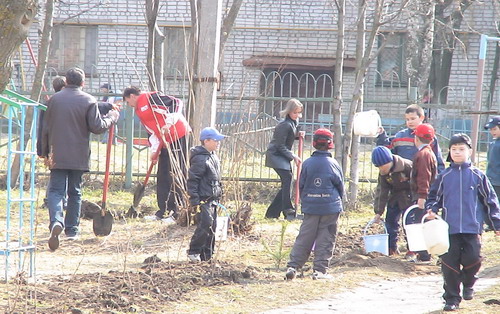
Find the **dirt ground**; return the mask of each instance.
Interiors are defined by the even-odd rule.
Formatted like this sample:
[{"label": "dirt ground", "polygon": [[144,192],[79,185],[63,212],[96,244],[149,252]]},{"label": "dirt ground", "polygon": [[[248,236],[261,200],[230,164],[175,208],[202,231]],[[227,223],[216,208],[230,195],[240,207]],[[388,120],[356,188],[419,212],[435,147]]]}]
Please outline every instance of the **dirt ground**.
[{"label": "dirt ground", "polygon": [[[208,299],[222,298],[228,290],[233,294],[222,302],[233,303],[232,307],[213,308],[207,312],[258,312],[276,308],[278,312],[302,312],[332,310],[332,306],[317,305],[307,302],[315,297],[298,297],[291,303],[303,305],[293,308],[283,307],[288,302],[267,303],[259,301],[258,293],[268,294],[275,290],[298,289],[324,289],[328,295],[336,288],[307,279],[311,271],[306,267],[304,277],[289,283],[282,280],[287,256],[286,251],[279,270],[263,247],[263,241],[276,247],[282,222],[258,222],[250,233],[244,236],[232,237],[218,244],[215,260],[211,263],[192,264],[187,261],[186,251],[194,226],[186,227],[160,222],[147,222],[142,219],[128,219],[122,218],[115,221],[112,234],[107,237],[97,238],[92,232],[92,220],[82,220],[82,235],[80,240],[70,241],[61,236],[61,248],[51,253],[47,247],[48,232],[45,223],[40,223],[37,230],[36,272],[34,277],[29,278],[25,272],[4,285],[0,285],[0,306],[8,313],[124,313],[205,312],[203,305],[190,307],[190,303],[208,294]],[[362,225],[343,218],[338,236],[332,268],[348,281],[351,275],[361,272],[345,289],[356,294],[356,287],[362,288],[365,281],[372,284],[388,277],[375,274],[393,274],[394,278],[385,291],[393,291],[412,277],[433,278],[438,281],[441,275],[437,265],[418,265],[405,261],[402,257],[390,258],[378,253],[363,254]],[[301,222],[288,223],[283,247],[290,248]],[[337,312],[345,313],[352,302],[352,296],[344,298],[332,298],[326,303],[339,305]],[[366,302],[364,310],[373,309],[373,304]],[[334,286],[344,286],[339,282],[335,282]],[[238,308],[240,300],[243,307]],[[498,308],[493,302],[492,307]]]}]

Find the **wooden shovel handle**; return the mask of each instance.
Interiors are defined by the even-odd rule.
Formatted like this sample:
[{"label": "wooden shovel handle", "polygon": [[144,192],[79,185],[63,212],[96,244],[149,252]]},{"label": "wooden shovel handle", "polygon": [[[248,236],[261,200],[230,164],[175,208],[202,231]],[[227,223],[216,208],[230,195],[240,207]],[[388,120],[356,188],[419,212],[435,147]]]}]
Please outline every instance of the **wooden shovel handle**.
[{"label": "wooden shovel handle", "polygon": [[113,144],[114,134],[114,130],[115,126],[116,125],[112,124],[108,131],[108,138],[106,150],[106,156],[105,173],[104,182],[103,193],[101,209],[101,215],[104,216],[106,212],[106,206],[107,194],[109,182],[109,175],[110,165],[111,149]]},{"label": "wooden shovel handle", "polygon": [[160,143],[157,150],[153,156],[147,172],[146,175],[143,185],[144,187],[146,186],[148,182],[153,169],[155,164],[155,160],[157,161],[161,152],[163,145],[160,141]]}]

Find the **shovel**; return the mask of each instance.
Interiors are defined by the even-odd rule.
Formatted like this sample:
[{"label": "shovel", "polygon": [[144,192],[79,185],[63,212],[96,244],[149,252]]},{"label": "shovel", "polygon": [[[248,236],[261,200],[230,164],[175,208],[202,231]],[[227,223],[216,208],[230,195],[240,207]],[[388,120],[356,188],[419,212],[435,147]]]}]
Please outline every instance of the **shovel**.
[{"label": "shovel", "polygon": [[106,150],[106,157],[105,174],[104,181],[103,194],[100,214],[94,215],[93,222],[93,231],[96,236],[106,236],[110,234],[112,229],[113,221],[113,217],[110,212],[106,210],[107,190],[108,192],[109,179],[110,161],[111,151],[114,135],[114,124],[109,128],[109,132]]},{"label": "shovel", "polygon": [[[300,163],[297,167],[297,178],[295,182],[295,197],[294,201],[295,209],[295,217],[299,217],[298,216],[297,214],[300,203],[300,191],[299,187],[300,179],[300,175],[302,167],[302,163]],[[298,153],[299,156],[302,160],[303,156],[303,153],[304,137],[300,135],[299,134]]]},{"label": "shovel", "polygon": [[158,158],[161,152],[163,146],[160,142],[160,144],[157,150],[153,156],[152,160],[150,164],[143,183],[139,183],[136,188],[134,192],[133,200],[133,204],[129,209],[127,213],[128,218],[129,217],[137,217],[138,215],[136,208],[138,207],[141,200],[144,195],[145,189],[146,186],[148,182],[153,169],[156,162],[155,162]]}]

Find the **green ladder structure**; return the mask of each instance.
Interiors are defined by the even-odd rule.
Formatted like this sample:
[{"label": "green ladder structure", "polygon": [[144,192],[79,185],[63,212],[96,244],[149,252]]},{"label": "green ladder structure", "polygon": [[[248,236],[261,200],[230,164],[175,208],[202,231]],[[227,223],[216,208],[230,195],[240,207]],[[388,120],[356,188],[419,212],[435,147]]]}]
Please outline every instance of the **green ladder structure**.
[{"label": "green ladder structure", "polygon": [[[0,255],[5,256],[5,282],[9,279],[10,258],[12,254],[17,253],[17,275],[24,273],[26,266],[25,253],[29,254],[28,264],[30,278],[34,274],[35,264],[34,256],[36,245],[34,241],[35,221],[35,205],[36,201],[35,186],[36,145],[38,110],[47,110],[45,106],[26,97],[6,89],[0,96],[0,102],[5,104],[2,118],[8,119],[7,168],[6,184],[7,188],[7,200],[5,218],[0,213]],[[19,189],[12,189],[10,184],[12,175],[12,164],[16,155],[20,157]],[[25,126],[26,116],[29,108],[33,108],[33,118],[31,126],[31,145],[25,145]],[[27,171],[29,171],[29,181],[27,186],[25,180]]]}]

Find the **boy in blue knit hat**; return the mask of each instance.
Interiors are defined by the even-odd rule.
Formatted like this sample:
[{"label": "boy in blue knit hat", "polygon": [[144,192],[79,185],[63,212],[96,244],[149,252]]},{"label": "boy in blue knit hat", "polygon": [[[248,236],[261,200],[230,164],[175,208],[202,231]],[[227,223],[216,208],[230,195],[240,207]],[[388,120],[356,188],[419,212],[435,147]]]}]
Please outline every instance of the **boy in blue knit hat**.
[{"label": "boy in blue knit hat", "polygon": [[[500,196],[500,116],[495,116],[488,121],[484,128],[488,130],[492,136],[493,140],[489,145],[487,156],[487,164],[486,175],[490,181],[497,195]],[[494,229],[487,219],[485,222],[488,226],[490,230]]]},{"label": "boy in blue knit hat", "polygon": [[387,207],[387,211],[385,221],[387,230],[389,235],[389,255],[395,255],[399,253],[397,245],[401,216],[404,210],[412,205],[411,191],[410,186],[410,175],[412,168],[412,161],[393,154],[387,147],[381,146],[377,146],[372,152],[372,162],[379,170],[378,182],[375,194],[374,208],[375,214],[374,221],[378,222]]}]

